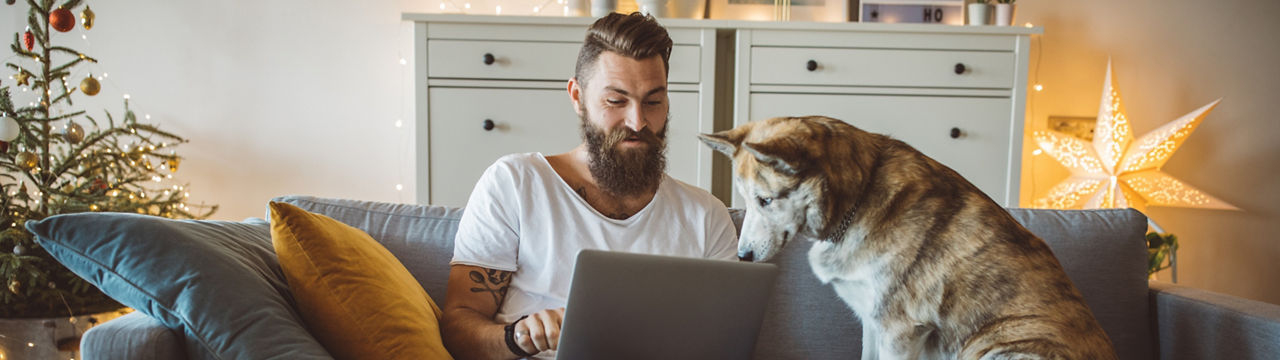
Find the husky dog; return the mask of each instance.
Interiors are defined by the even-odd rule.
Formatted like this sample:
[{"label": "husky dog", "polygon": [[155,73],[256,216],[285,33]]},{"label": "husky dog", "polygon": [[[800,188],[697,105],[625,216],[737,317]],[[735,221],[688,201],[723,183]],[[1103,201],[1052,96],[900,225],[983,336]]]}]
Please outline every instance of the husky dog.
[{"label": "husky dog", "polygon": [[737,192],[748,202],[739,245],[739,256],[745,260],[763,261],[775,256],[788,241],[802,236],[816,240],[808,256],[813,270],[822,283],[829,283],[861,320],[863,359],[1116,359],[1112,345],[1047,245],[1013,219],[1008,212],[953,170],[924,155],[903,142],[861,130],[836,119],[815,116],[770,119],[699,137],[705,144],[733,158]]}]

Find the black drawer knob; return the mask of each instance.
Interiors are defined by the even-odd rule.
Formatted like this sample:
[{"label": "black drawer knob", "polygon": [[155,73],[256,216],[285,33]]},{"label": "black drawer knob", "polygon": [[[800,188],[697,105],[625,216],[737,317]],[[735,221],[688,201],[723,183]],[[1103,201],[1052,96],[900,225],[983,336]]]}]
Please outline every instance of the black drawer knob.
[{"label": "black drawer knob", "polygon": [[959,138],[962,134],[961,130],[958,128],[954,127],[950,129],[950,134],[949,134],[951,138],[955,139]]},{"label": "black drawer knob", "polygon": [[483,63],[486,65],[492,65],[496,60],[493,54],[489,53],[485,53],[483,56]]},{"label": "black drawer knob", "polygon": [[806,65],[806,69],[811,72],[816,70],[818,66],[818,63],[814,60],[809,60]]},{"label": "black drawer knob", "polygon": [[965,65],[962,63],[957,63],[954,68],[954,70],[955,74],[959,75],[965,73],[967,69]]},{"label": "black drawer knob", "polygon": [[483,127],[485,131],[490,131],[494,129],[495,128],[495,124],[493,120],[489,119],[485,119],[483,123]]}]

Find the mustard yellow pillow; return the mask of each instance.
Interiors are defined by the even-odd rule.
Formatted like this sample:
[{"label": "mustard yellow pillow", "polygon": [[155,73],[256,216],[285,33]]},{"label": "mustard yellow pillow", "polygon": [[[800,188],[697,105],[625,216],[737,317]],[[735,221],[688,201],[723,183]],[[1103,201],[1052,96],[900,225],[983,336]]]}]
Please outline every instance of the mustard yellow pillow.
[{"label": "mustard yellow pillow", "polygon": [[421,286],[392,254],[364,232],[325,216],[311,213],[286,203],[271,202],[271,237],[281,266],[301,317],[312,335],[337,359],[451,359],[442,342],[438,322],[442,312]]}]

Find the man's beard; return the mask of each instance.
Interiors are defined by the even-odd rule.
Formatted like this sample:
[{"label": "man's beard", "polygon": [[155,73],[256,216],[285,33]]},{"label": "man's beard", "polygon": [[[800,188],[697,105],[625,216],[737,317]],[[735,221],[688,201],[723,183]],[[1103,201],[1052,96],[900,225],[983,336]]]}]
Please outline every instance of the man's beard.
[{"label": "man's beard", "polygon": [[[631,196],[645,194],[656,190],[662,179],[662,175],[665,169],[665,154],[666,126],[656,134],[647,127],[638,132],[623,126],[607,130],[596,127],[588,118],[589,116],[585,108],[581,108],[582,112],[580,116],[582,135],[587,144],[588,156],[588,167],[598,186],[608,194],[616,196]],[[623,149],[619,147],[623,141],[632,136],[641,140],[646,146]]]}]

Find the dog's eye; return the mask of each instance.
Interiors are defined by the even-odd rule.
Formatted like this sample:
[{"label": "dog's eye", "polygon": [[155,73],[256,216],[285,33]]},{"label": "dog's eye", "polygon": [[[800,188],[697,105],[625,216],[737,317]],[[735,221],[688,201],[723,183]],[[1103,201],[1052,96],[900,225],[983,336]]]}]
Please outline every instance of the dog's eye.
[{"label": "dog's eye", "polygon": [[760,206],[763,207],[767,206],[771,203],[773,199],[770,197],[759,197],[758,195],[757,199]]}]

